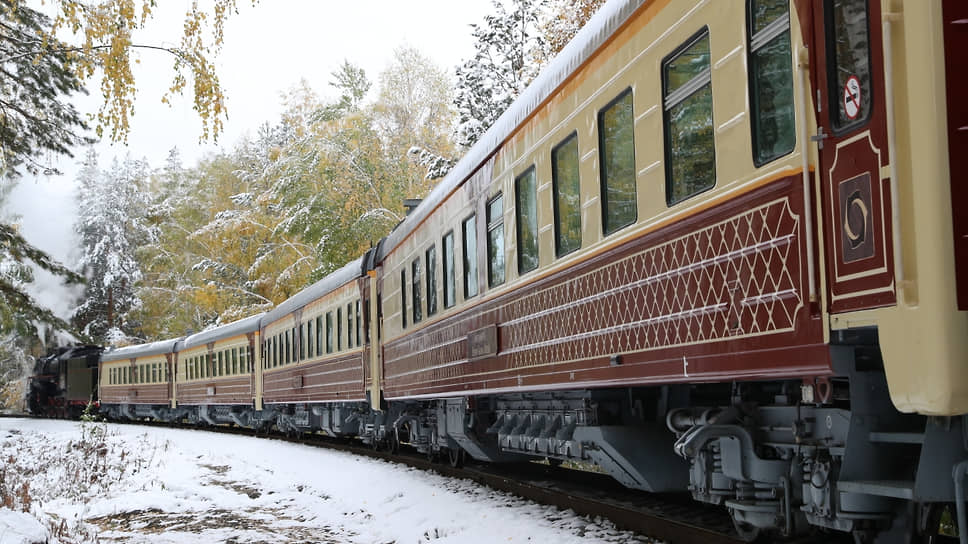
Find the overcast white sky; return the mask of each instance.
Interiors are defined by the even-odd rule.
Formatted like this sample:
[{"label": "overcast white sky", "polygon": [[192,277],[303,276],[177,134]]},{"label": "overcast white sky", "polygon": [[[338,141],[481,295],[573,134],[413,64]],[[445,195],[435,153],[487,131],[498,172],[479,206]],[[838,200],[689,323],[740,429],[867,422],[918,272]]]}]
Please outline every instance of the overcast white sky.
[{"label": "overcast white sky", "polygon": [[[303,79],[324,96],[333,94],[328,85],[332,73],[345,59],[364,68],[374,84],[398,46],[411,45],[449,71],[473,53],[470,24],[479,23],[492,8],[490,0],[358,0],[350,2],[331,0],[263,0],[253,7],[248,0],[238,0],[239,13],[228,20],[224,48],[217,64],[227,98],[229,118],[217,145],[199,143],[200,125],[188,96],[175,100],[172,108],[160,103],[171,77],[171,59],[158,52],[141,52],[136,74],[139,92],[128,145],[102,143],[97,145],[102,166],[128,153],[137,158],[146,158],[153,167],[161,166],[170,149],[178,146],[185,166],[190,166],[207,152],[221,147],[230,148],[242,135],[253,132],[264,122],[276,123],[282,110],[280,95]],[[69,265],[72,261],[73,237],[73,176],[85,150],[76,150],[75,159],[58,163],[65,175],[22,179],[12,198],[13,211],[23,216],[23,231],[29,241]],[[180,37],[182,17],[191,0],[164,0],[157,9],[155,18],[138,42],[175,45]],[[63,316],[67,310],[63,293],[47,278],[39,278],[35,296]],[[80,100],[81,108],[92,113],[98,105],[96,81],[91,83],[92,96]]]}]

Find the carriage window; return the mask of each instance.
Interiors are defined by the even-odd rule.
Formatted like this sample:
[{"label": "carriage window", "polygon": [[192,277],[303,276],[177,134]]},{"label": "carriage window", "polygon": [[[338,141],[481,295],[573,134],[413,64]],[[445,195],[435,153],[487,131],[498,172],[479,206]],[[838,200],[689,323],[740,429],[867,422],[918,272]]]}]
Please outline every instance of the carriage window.
[{"label": "carriage window", "polygon": [[404,269],[400,271],[400,274],[401,311],[401,318],[402,328],[407,328],[407,309],[406,286],[406,270]]},{"label": "carriage window", "polygon": [[326,353],[328,354],[333,352],[334,343],[333,334],[333,329],[332,312],[328,312],[325,319],[326,321]]},{"label": "carriage window", "polygon": [[632,89],[627,89],[603,109],[598,115],[601,192],[604,234],[608,235],[635,222],[637,217],[636,198],[636,176],[634,160],[634,118]]},{"label": "carriage window", "polygon": [[436,251],[435,246],[431,245],[425,252],[427,303],[427,313],[428,317],[434,315],[437,311],[436,273]]},{"label": "carriage window", "polygon": [[336,351],[338,352],[342,350],[343,331],[342,328],[342,308],[337,308],[336,313]]},{"label": "carriage window", "polygon": [[293,354],[292,344],[293,336],[290,330],[285,330],[285,353],[284,364],[289,364],[292,360]]},{"label": "carriage window", "polygon": [[412,313],[413,323],[416,324],[422,320],[421,287],[421,264],[419,256],[411,262],[411,277]]},{"label": "carriage window", "polygon": [[346,316],[347,338],[347,348],[353,348],[353,304],[349,302],[346,306]]},{"label": "carriage window", "polygon": [[239,360],[239,354],[240,348],[234,348],[231,350],[232,360],[233,373],[238,374],[240,370],[244,371],[244,358],[243,361],[243,368],[240,369]]},{"label": "carriage window", "polygon": [[668,205],[672,205],[713,187],[715,183],[715,163],[710,58],[708,30],[704,29],[701,33],[682,46],[663,62],[664,108],[666,147],[666,199]]},{"label": "carriage window", "polygon": [[312,358],[316,355],[315,350],[315,346],[314,333],[316,332],[313,326],[314,322],[311,318],[306,323],[306,335],[307,357]]},{"label": "carriage window", "polygon": [[323,341],[324,339],[322,331],[323,331],[323,320],[322,316],[317,316],[316,321],[316,351],[318,355],[323,355]]},{"label": "carriage window", "polygon": [[487,213],[487,225],[488,281],[489,288],[503,284],[505,280],[504,222],[503,215],[503,195],[499,194],[488,202],[486,209]]},{"label": "carriage window", "polygon": [[442,240],[443,262],[443,289],[444,307],[449,308],[455,305],[455,266],[454,243],[454,236],[453,231],[446,233]]},{"label": "carriage window", "polygon": [[299,348],[299,360],[302,360],[306,358],[306,328],[305,323],[300,323],[299,328],[299,336],[298,340]]},{"label": "carriage window", "polygon": [[473,214],[462,222],[462,228],[463,256],[464,274],[464,299],[475,297],[478,293],[477,245],[476,224],[476,215]]},{"label": "carriage window", "polygon": [[529,169],[515,179],[515,209],[517,236],[517,269],[519,274],[524,274],[537,268],[539,262],[538,255],[538,226],[535,169],[533,165]]},{"label": "carriage window", "polygon": [[579,156],[577,133],[574,133],[552,150],[552,177],[554,197],[555,235],[556,256],[560,257],[581,247],[581,222]]},{"label": "carriage window", "polygon": [[795,127],[789,10],[789,0],[750,0],[748,6],[750,89],[750,105],[754,163],[759,166],[794,150],[796,136]]},{"label": "carriage window", "polygon": [[360,347],[362,344],[362,333],[361,322],[362,324],[361,315],[361,301],[358,299],[356,302],[356,331],[357,347]]},{"label": "carriage window", "polygon": [[829,111],[837,114],[831,116],[834,130],[840,130],[863,123],[870,116],[872,99],[870,69],[870,50],[867,5],[867,0],[826,0],[825,9],[827,35],[828,69],[828,97],[830,102]]}]

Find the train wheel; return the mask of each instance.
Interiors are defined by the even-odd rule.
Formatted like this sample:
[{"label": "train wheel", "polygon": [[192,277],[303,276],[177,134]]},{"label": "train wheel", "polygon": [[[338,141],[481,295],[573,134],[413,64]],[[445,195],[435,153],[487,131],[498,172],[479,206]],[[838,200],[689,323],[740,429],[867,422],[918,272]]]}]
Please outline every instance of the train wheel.
[{"label": "train wheel", "polygon": [[745,542],[753,542],[761,535],[761,529],[750,524],[733,518],[733,524],[739,538]]},{"label": "train wheel", "polygon": [[465,454],[463,449],[458,447],[459,448],[452,448],[448,449],[448,458],[450,466],[454,468],[459,468],[464,465],[465,459]]}]

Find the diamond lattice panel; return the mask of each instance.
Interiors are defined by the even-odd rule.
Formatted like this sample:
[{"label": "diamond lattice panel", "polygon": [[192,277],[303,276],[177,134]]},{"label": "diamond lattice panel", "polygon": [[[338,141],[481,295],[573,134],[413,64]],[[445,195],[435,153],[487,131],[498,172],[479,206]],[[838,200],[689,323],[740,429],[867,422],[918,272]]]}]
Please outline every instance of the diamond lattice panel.
[{"label": "diamond lattice panel", "polygon": [[793,214],[788,199],[784,198],[750,209],[737,216],[623,258],[569,280],[508,302],[501,310],[504,321],[501,328],[503,353],[508,354],[512,368],[655,349],[712,342],[737,337],[768,334],[793,330],[796,313],[802,305],[799,243],[797,237],[799,218]]}]

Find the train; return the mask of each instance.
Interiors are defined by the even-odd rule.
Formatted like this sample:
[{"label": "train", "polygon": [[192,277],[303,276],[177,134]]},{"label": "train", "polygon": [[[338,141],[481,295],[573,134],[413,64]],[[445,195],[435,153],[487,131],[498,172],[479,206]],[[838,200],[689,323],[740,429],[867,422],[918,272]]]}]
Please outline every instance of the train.
[{"label": "train", "polygon": [[628,487],[651,492],[681,492],[727,511],[744,540],[847,532],[858,542],[934,542],[946,514],[964,529],[968,441],[968,197],[966,140],[968,80],[955,62],[968,37],[968,3],[953,0],[612,0],[606,4],[427,196],[375,247],[268,312],[186,337],[104,351],[97,373],[101,412],[114,419],[143,419],[351,437],[389,451],[404,446],[460,464],[465,458],[493,462],[539,459],[592,463]]},{"label": "train", "polygon": [[102,348],[95,345],[80,344],[59,347],[36,359],[33,370],[27,381],[25,389],[25,410],[33,415],[53,418],[76,419],[92,407],[97,408],[98,373]]}]

